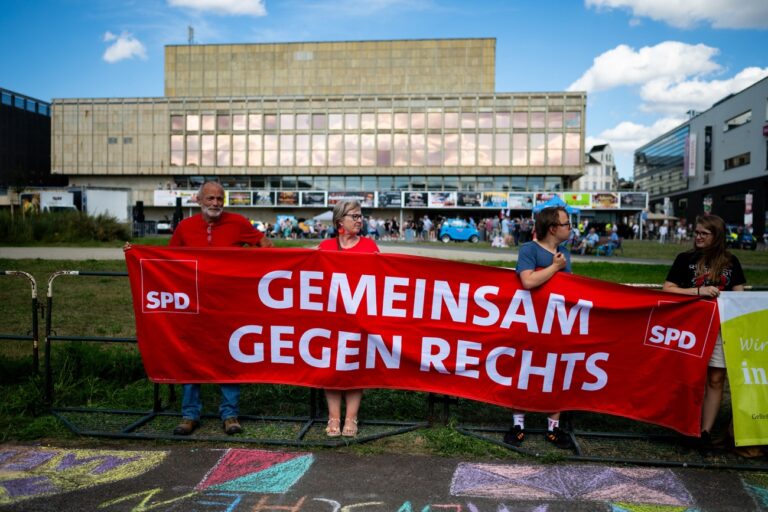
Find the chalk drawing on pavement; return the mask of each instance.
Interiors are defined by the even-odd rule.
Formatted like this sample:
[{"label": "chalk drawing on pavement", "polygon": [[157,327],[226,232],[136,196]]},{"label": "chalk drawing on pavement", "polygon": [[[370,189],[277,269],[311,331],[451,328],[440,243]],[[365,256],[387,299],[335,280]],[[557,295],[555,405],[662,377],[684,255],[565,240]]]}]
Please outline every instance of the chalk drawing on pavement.
[{"label": "chalk drawing on pavement", "polygon": [[504,465],[461,463],[455,471],[451,484],[451,495],[458,496],[497,498],[513,498],[517,500],[574,499],[641,504],[664,505],[686,507],[694,505],[691,495],[671,470],[650,468],[631,468],[581,465],[557,466],[525,465]]},{"label": "chalk drawing on pavement", "polygon": [[158,451],[130,451],[44,448],[40,447],[13,447],[0,450],[0,504],[9,504],[40,497],[78,490],[137,476],[154,468],[166,458],[168,452]]},{"label": "chalk drawing on pavement", "polygon": [[747,490],[755,499],[760,505],[766,509],[768,509],[768,488],[763,487],[745,482],[744,485]]},{"label": "chalk drawing on pavement", "polygon": [[286,493],[304,474],[309,468],[314,460],[312,454],[304,453],[288,453],[243,449],[229,449],[224,454],[212,469],[197,486],[197,490],[210,490],[257,493]]},{"label": "chalk drawing on pavement", "polygon": [[650,505],[621,503],[611,504],[610,512],[702,512],[697,508],[691,508],[683,506]]}]

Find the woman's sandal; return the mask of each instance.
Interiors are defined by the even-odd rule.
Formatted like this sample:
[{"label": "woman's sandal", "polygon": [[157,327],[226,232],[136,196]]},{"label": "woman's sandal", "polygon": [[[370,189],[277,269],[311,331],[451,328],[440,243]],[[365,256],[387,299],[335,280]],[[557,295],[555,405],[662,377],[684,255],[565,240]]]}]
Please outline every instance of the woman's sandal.
[{"label": "woman's sandal", "polygon": [[345,418],[344,426],[342,431],[342,435],[346,437],[355,437],[358,432],[358,422],[357,418]]},{"label": "woman's sandal", "polygon": [[339,437],[342,433],[340,429],[340,418],[328,418],[327,426],[325,430],[328,437]]}]

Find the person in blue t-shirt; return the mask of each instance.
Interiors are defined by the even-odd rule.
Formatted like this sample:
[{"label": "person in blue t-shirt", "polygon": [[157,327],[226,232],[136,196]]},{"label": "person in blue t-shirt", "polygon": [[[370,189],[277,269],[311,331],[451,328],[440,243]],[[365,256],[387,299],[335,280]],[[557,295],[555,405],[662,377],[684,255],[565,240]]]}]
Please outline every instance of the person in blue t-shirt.
[{"label": "person in blue t-shirt", "polygon": [[[562,244],[569,239],[571,230],[569,217],[564,207],[544,208],[535,219],[536,240],[522,245],[519,251],[516,271],[524,289],[530,290],[544,284],[558,272],[571,272],[570,261],[570,254]],[[548,415],[548,425],[545,437],[548,442],[561,449],[569,449],[574,446],[570,435],[559,427],[560,412],[554,412]],[[525,439],[525,411],[513,410],[513,425],[504,436],[504,443],[519,447]]]}]

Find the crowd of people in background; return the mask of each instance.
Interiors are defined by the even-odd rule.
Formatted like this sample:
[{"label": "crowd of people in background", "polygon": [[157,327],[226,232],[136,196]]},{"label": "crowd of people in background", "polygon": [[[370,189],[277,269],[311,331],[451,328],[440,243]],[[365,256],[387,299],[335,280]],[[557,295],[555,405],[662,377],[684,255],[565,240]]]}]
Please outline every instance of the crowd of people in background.
[{"label": "crowd of people in background", "polygon": [[[666,244],[684,244],[692,242],[694,228],[692,224],[674,220],[646,221],[641,225],[636,219],[626,223],[595,222],[589,219],[583,219],[573,224],[567,246],[573,253],[582,255],[599,254],[598,248],[611,246],[613,250],[620,247],[623,240],[641,239]],[[386,218],[370,215],[365,217],[362,233],[366,237],[380,241],[438,241],[442,224],[447,218],[441,215],[419,215],[402,220],[402,225],[397,217]],[[515,247],[535,239],[533,218],[523,215],[514,216],[498,214],[480,217],[468,215],[460,217],[479,232],[479,240],[489,242],[495,247]],[[274,224],[254,222],[254,227],[265,233],[271,238],[294,239],[325,239],[335,236],[332,223],[319,220],[299,218],[289,215],[280,215]],[[757,242],[751,226],[727,226],[726,238],[728,247],[733,248],[755,249]],[[768,245],[768,233],[762,242]]]}]

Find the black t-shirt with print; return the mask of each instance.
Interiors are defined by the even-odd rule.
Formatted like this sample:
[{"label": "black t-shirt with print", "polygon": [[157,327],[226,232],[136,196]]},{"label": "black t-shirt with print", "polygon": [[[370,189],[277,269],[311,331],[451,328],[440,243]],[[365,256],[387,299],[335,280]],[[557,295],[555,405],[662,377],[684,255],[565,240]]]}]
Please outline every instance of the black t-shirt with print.
[{"label": "black t-shirt with print", "polygon": [[673,283],[682,288],[694,288],[704,286],[717,286],[719,290],[731,291],[734,286],[746,284],[746,280],[741,266],[739,261],[735,256],[731,255],[730,262],[723,271],[717,280],[709,277],[709,269],[705,267],[706,274],[698,276],[696,274],[696,265],[702,256],[702,253],[698,251],[688,251],[678,255],[675,260],[665,280]]}]

